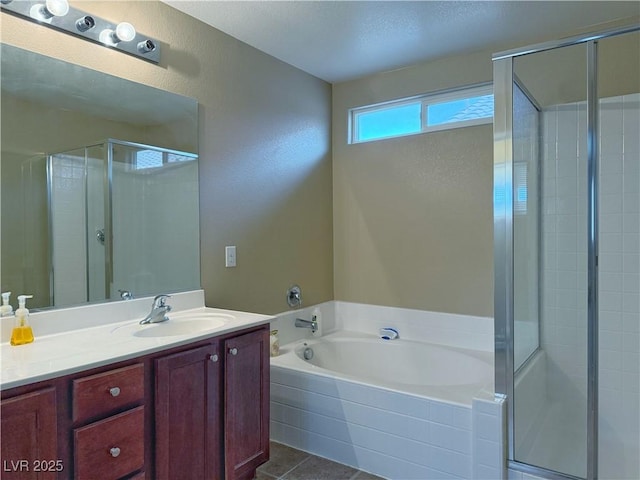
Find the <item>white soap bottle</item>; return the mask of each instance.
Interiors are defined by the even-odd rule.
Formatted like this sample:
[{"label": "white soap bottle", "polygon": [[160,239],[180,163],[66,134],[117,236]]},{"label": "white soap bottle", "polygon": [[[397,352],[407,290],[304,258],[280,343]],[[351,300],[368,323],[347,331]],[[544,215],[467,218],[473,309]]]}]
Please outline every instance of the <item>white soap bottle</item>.
[{"label": "white soap bottle", "polygon": [[13,309],[11,305],[9,303],[11,292],[4,292],[1,294],[2,300],[2,304],[0,307],[0,317],[8,317],[13,316]]}]

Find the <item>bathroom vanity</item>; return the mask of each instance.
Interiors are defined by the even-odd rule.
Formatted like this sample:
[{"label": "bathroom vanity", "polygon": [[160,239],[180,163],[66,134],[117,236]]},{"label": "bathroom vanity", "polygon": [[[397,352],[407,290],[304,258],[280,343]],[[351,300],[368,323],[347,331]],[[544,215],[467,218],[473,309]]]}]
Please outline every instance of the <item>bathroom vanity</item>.
[{"label": "bathroom vanity", "polygon": [[[9,347],[3,344],[3,386],[1,407],[2,429],[2,479],[14,479],[198,479],[252,479],[256,468],[269,459],[269,317],[251,314],[234,315],[227,311],[223,325],[189,334],[176,335],[170,330],[157,330],[156,336],[131,321],[40,338],[40,349],[54,352],[49,362],[36,352],[26,351],[32,346]],[[85,368],[69,356],[55,358],[55,352],[64,351],[64,343],[80,341],[96,350],[88,358]],[[48,363],[54,372],[12,379],[11,361],[26,358],[27,364],[15,363],[14,368],[34,371]],[[197,315],[210,314],[215,310],[202,308]],[[168,329],[183,328],[178,320]],[[38,348],[38,337],[33,346]],[[109,361],[109,350],[114,361]]]}]

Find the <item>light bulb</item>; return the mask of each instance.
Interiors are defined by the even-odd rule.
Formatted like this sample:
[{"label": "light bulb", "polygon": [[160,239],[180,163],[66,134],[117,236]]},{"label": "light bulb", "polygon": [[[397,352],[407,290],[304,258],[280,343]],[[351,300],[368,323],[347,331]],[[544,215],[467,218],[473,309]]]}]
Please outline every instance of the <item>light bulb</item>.
[{"label": "light bulb", "polygon": [[33,5],[30,10],[30,16],[39,21],[50,23],[53,18],[57,16],[60,17],[66,15],[69,10],[69,6],[67,0],[46,0],[45,4],[38,3]]},{"label": "light bulb", "polygon": [[108,45],[115,45],[122,41],[130,41],[134,39],[136,35],[135,28],[130,23],[126,22],[122,22],[117,25],[115,30],[110,29],[106,29],[101,32],[99,36],[99,40],[104,43]]},{"label": "light bulb", "polygon": [[122,22],[117,25],[115,32],[116,37],[121,41],[130,41],[134,39],[136,35],[136,31],[132,24],[126,22]]},{"label": "light bulb", "polygon": [[46,0],[45,7],[46,11],[50,13],[51,16],[65,16],[69,11],[69,5],[67,0]]}]

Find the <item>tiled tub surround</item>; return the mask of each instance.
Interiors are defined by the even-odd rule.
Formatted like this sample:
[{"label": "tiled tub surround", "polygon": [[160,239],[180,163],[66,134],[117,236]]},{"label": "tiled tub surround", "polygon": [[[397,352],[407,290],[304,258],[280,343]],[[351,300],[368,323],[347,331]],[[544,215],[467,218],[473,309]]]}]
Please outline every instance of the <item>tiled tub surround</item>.
[{"label": "tiled tub surround", "polygon": [[[366,378],[360,379],[312,366],[296,357],[292,350],[306,339],[308,343],[329,341],[334,337],[363,337],[372,342],[380,327],[390,326],[399,330],[401,339],[388,342],[417,341],[429,349],[429,344],[436,344],[435,349],[445,346],[475,350],[490,357],[493,350],[493,319],[339,302],[329,302],[319,306],[281,315],[273,324],[287,344],[282,347],[282,356],[272,359],[271,374],[271,435],[273,440],[387,478],[392,479],[503,478],[503,401],[494,399],[491,373],[488,383],[447,388],[442,386],[418,389],[387,382],[374,382]],[[314,311],[323,325],[322,339],[313,338],[308,330],[293,328],[293,318],[309,318]],[[436,363],[423,367],[445,369],[450,366]]]}]

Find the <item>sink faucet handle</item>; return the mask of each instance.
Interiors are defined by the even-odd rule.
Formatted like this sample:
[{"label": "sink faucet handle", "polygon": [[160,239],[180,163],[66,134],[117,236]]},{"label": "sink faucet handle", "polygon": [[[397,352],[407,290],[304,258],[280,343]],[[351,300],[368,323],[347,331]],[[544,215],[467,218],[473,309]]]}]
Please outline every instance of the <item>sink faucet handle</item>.
[{"label": "sink faucet handle", "polygon": [[166,300],[171,297],[171,295],[165,294],[162,294],[155,296],[153,303],[154,307],[158,308],[159,307],[165,307],[166,305]]},{"label": "sink faucet handle", "polygon": [[132,292],[131,291],[119,289],[118,291],[122,300],[130,300],[134,298],[134,296]]}]

